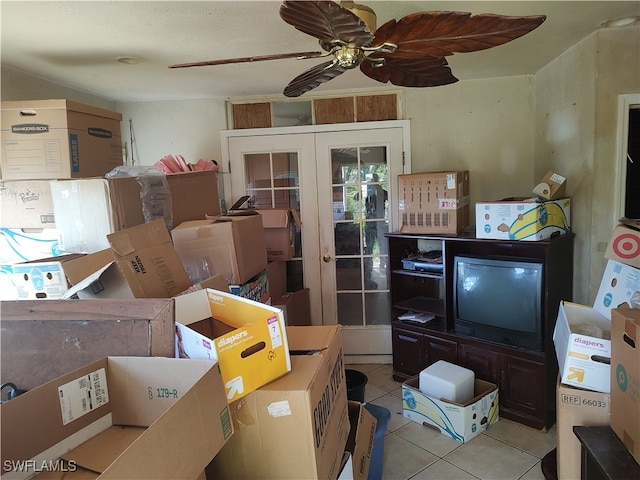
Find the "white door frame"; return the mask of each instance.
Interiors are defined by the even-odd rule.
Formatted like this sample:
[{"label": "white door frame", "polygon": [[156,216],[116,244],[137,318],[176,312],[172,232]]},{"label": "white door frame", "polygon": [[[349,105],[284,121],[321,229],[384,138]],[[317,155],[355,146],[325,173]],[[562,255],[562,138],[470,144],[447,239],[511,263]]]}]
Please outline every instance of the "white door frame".
[{"label": "white door frame", "polygon": [[[231,182],[231,151],[230,146],[232,139],[245,138],[249,144],[257,144],[256,139],[261,136],[300,135],[301,139],[306,134],[331,133],[343,133],[349,131],[368,131],[384,129],[402,129],[403,163],[400,173],[411,173],[410,130],[410,120],[396,120],[392,121],[368,122],[290,127],[231,130],[221,131],[221,142],[222,156],[221,169],[223,180],[223,196],[227,205],[232,205],[232,183],[237,188],[237,177]],[[303,225],[303,230],[307,229],[308,234],[314,232],[315,242],[303,242],[303,247],[307,255],[302,258],[316,258],[316,263],[320,265],[319,225]],[[303,187],[302,179],[305,178],[305,183],[317,179],[315,161],[312,169],[306,169],[311,171],[300,171],[301,182],[301,191]],[[398,213],[394,209],[389,212],[390,222],[390,231],[398,230],[399,226]],[[309,272],[309,266],[305,264],[304,269],[305,281],[309,274],[320,277],[319,272]],[[311,304],[313,318],[313,308],[323,308],[313,298]],[[389,194],[397,196],[397,188],[392,188]],[[308,175],[314,175],[311,180]],[[302,170],[303,162],[299,168]],[[310,247],[313,251],[307,251]],[[321,296],[317,295],[319,301]]]}]

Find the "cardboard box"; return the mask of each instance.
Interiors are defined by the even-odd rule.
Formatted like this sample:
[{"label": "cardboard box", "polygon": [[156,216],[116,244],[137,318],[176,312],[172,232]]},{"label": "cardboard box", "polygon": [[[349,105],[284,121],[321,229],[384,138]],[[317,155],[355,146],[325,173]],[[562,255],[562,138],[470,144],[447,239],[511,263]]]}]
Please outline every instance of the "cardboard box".
[{"label": "cardboard box", "polygon": [[69,470],[86,470],[84,478],[117,479],[196,479],[233,433],[233,429],[218,366],[210,361],[163,358],[121,357],[110,356],[73,371],[1,405],[3,473],[18,475],[20,469],[36,473],[49,465],[61,466],[64,459]]},{"label": "cardboard box", "polygon": [[301,221],[296,210],[287,208],[288,209],[268,209],[258,210],[262,217],[267,253],[267,258],[269,262],[281,260],[287,260],[293,258],[295,253],[295,243],[296,229],[301,227]]},{"label": "cardboard box", "polygon": [[228,288],[231,293],[254,301],[270,305],[272,304],[269,292],[269,279],[266,269],[245,283],[237,285],[229,285]]},{"label": "cardboard box", "polygon": [[281,310],[228,293],[209,289],[205,289],[176,297],[176,355],[181,357],[213,359],[219,362],[229,402],[241,398],[256,389],[284,375],[291,370],[291,364],[283,314]]},{"label": "cardboard box", "polygon": [[337,480],[367,480],[373,449],[377,423],[376,419],[364,406],[364,404],[353,401],[349,401],[348,406],[350,429],[349,435],[345,449],[344,466]]},{"label": "cardboard box", "polygon": [[0,375],[3,382],[11,382],[23,389],[31,389],[74,369],[108,355],[173,357],[175,348],[174,303],[172,299],[124,299],[120,300],[31,300],[2,302],[2,322]]},{"label": "cardboard box", "polygon": [[151,222],[125,229],[107,236],[116,261],[133,294],[137,298],[167,298],[181,293],[191,286],[191,282],[174,248],[163,220],[156,220]]},{"label": "cardboard box", "polygon": [[535,195],[546,200],[553,200],[565,197],[566,187],[566,178],[552,171],[548,171],[540,181],[534,188],[532,192]]},{"label": "cardboard box", "polygon": [[311,319],[309,289],[305,288],[294,292],[286,293],[280,297],[271,301],[272,305],[283,310],[286,326],[308,326],[312,324]]},{"label": "cardboard box", "polygon": [[64,247],[64,243],[61,231],[54,228],[34,229],[22,229],[0,228],[0,265],[8,265],[59,256],[65,253]]},{"label": "cardboard box", "polygon": [[539,202],[537,198],[511,198],[493,202],[476,202],[476,237],[488,239],[532,241],[544,240],[558,234],[565,234],[570,232],[570,197],[551,201]]},{"label": "cardboard box", "polygon": [[621,224],[616,227],[609,242],[605,253],[605,257],[631,266],[636,268],[640,268],[640,230]]},{"label": "cardboard box", "polygon": [[158,219],[164,219],[169,229],[185,221],[206,218],[207,214],[216,215],[220,212],[216,173],[211,171],[188,172],[169,175],[165,175],[158,171],[159,175],[124,176],[120,177],[51,181],[50,186],[54,209],[58,219],[58,228],[62,231],[65,241],[65,247],[68,252],[91,253],[110,247],[105,236],[111,233]]},{"label": "cardboard box", "polygon": [[95,253],[79,256],[63,262],[63,267],[69,288],[63,298],[96,299],[134,298],[133,291],[117,265],[113,251],[109,248]]},{"label": "cardboard box", "polygon": [[0,180],[0,227],[6,228],[27,229],[55,228],[55,220],[52,199],[48,180],[36,180],[22,181]]},{"label": "cardboard box", "polygon": [[271,299],[278,299],[287,292],[287,261],[275,261],[273,262],[268,262],[267,268],[269,292]]},{"label": "cardboard box", "polygon": [[463,443],[467,442],[487,429],[499,420],[499,404],[498,387],[494,384],[476,378],[474,388],[474,397],[463,404],[427,396],[419,390],[419,374],[405,381],[402,385],[403,407],[403,416],[411,420],[439,430],[443,434]]},{"label": "cardboard box", "polygon": [[561,301],[553,334],[553,339],[557,356],[561,380],[563,384],[604,393],[610,393],[610,360],[611,356],[610,321],[596,310],[590,307],[569,302]]},{"label": "cardboard box", "polygon": [[[207,478],[213,479],[262,478],[285,479],[334,479],[338,476],[349,432],[348,403],[340,326],[316,326],[312,327],[287,327],[290,351],[298,353],[291,356],[291,372],[281,378],[262,387],[230,405],[235,432],[232,438],[207,468]],[[252,460],[247,461],[248,454]]]},{"label": "cardboard box", "polygon": [[430,172],[402,175],[398,175],[399,189],[399,213],[402,233],[419,233],[456,234],[462,231],[469,223],[469,172],[465,170],[454,172]]},{"label": "cardboard box", "polygon": [[611,428],[625,445],[634,457],[640,464],[640,309],[632,309],[626,306],[612,310],[612,346],[611,365],[613,374],[611,378]]},{"label": "cardboard box", "polygon": [[113,213],[109,199],[109,182],[101,178],[51,181],[50,186],[55,216],[58,218],[57,225],[64,239],[64,247],[66,251],[76,253],[93,253],[110,247],[106,235],[117,231]]},{"label": "cardboard box", "polygon": [[636,292],[640,292],[640,269],[612,260],[608,260],[594,303],[594,309],[610,321],[611,317],[611,310],[623,304],[630,305],[631,296]]},{"label": "cardboard box", "polygon": [[267,268],[267,258],[262,219],[261,215],[250,215],[248,216],[221,216],[211,219],[184,222],[171,231],[171,236],[176,250],[184,267],[190,274],[193,281],[197,281],[197,277],[201,271],[208,272],[207,276],[219,273],[223,275],[229,284],[243,284]]},{"label": "cardboard box", "polygon": [[15,101],[3,101],[1,117],[2,133],[2,154],[0,164],[3,179],[35,179],[80,178],[104,175],[123,162],[121,132],[122,114],[62,99],[47,100]]},{"label": "cardboard box", "polygon": [[14,295],[12,299],[19,300],[52,299],[58,299],[62,298],[68,289],[68,286],[61,261],[38,261],[13,265],[10,267],[12,272],[11,279],[11,283],[14,291]]},{"label": "cardboard box", "polygon": [[52,299],[64,298],[69,286],[64,269],[64,264],[68,261],[82,255],[76,254],[68,254],[56,257],[52,257],[9,265],[0,266],[0,276],[4,277],[0,294],[0,300]]},{"label": "cardboard box", "polygon": [[181,293],[181,295],[194,292],[199,290],[208,289],[219,290],[224,292],[229,293],[229,286],[224,278],[221,274],[217,274],[201,282],[194,284],[188,289]]},{"label": "cardboard box", "polygon": [[557,381],[557,479],[579,479],[581,471],[581,445],[573,431],[573,426],[609,426],[610,404],[610,397],[608,393],[597,392],[570,387]]},{"label": "cardboard box", "polygon": [[134,298],[132,290],[116,264],[112,249],[106,249],[92,254],[68,254],[57,257],[5,266],[0,269],[0,275],[6,274],[9,278],[8,282],[2,283],[3,288],[0,294],[1,300],[52,299],[67,299],[71,298],[92,299]]}]

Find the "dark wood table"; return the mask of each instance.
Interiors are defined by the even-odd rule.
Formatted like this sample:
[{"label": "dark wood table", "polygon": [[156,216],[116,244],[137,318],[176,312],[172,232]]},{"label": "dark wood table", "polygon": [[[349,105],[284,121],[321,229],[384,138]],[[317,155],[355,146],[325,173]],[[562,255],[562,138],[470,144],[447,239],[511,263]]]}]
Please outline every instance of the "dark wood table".
[{"label": "dark wood table", "polygon": [[607,479],[616,480],[635,480],[640,479],[640,466],[622,442],[609,426],[588,427],[582,426],[574,426],[573,430],[581,445],[581,480]]}]

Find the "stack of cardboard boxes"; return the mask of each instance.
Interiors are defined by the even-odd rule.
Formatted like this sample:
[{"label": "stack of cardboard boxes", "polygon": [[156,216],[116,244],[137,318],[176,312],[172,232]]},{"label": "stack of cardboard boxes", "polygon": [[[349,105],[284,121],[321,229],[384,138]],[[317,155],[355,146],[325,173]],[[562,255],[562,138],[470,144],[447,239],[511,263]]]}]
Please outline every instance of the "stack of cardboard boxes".
[{"label": "stack of cardboard boxes", "polygon": [[[363,409],[348,403],[340,326],[311,327],[307,290],[286,293],[286,260],[293,257],[293,232],[299,222],[289,208],[237,216],[220,216],[216,179],[214,172],[192,172],[163,176],[161,183],[147,176],[103,176],[112,166],[87,179],[82,168],[73,170],[72,157],[82,166],[85,152],[81,138],[73,155],[62,152],[60,162],[69,168],[53,175],[35,176],[31,170],[17,168],[15,148],[3,131],[3,172],[21,172],[28,180],[1,180],[3,248],[2,355],[2,381],[13,383],[9,399],[2,404],[2,473],[26,478],[51,470],[60,478],[205,478],[204,470],[217,479],[257,473],[275,478],[366,478],[372,445],[367,439],[375,430],[375,419]],[[34,156],[67,141],[66,137],[52,141],[38,137]],[[143,191],[155,187],[154,199],[174,199],[169,203],[149,203]],[[69,126],[62,136],[74,135]]]},{"label": "stack of cardboard boxes", "polygon": [[557,415],[558,437],[557,458],[558,478],[580,478],[581,469],[581,447],[572,430],[573,426],[603,426],[610,425],[636,459],[640,461],[640,352],[636,346],[640,337],[640,245],[640,231],[630,225],[620,224],[614,231],[606,250],[607,264],[593,307],[566,302],[561,303],[553,337],[559,364],[559,376],[557,388]]}]

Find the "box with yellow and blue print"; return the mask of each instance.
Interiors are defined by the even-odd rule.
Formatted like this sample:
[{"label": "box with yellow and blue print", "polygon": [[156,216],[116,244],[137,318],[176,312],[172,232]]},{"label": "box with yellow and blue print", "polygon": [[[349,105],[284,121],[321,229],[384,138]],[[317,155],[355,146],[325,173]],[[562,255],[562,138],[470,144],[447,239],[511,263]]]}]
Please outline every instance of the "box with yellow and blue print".
[{"label": "box with yellow and blue print", "polygon": [[433,428],[461,443],[467,442],[487,429],[499,420],[499,389],[495,384],[478,379],[475,380],[474,389],[474,397],[463,404],[431,397],[421,392],[419,388],[419,376],[414,376],[404,382],[402,386],[403,408],[403,416],[411,420]]}]

